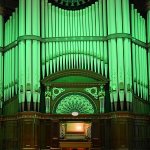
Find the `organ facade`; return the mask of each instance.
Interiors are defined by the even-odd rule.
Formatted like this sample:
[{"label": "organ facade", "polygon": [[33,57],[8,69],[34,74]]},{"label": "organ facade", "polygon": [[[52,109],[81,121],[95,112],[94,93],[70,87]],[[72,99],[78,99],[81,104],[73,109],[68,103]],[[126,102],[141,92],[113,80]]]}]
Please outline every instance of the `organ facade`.
[{"label": "organ facade", "polygon": [[[92,142],[91,150],[101,149],[149,149],[150,129],[149,125],[150,121],[149,115],[150,111],[150,21],[149,1],[147,3],[147,15],[145,16],[138,10],[133,2],[128,0],[97,0],[93,1],[63,0],[19,0],[18,5],[8,17],[5,17],[6,10],[1,8],[0,15],[0,108],[1,112],[0,129],[0,147],[3,149],[60,149],[62,143],[67,141],[76,142]],[[62,129],[69,121],[78,122],[82,122],[82,126],[90,124],[90,138],[83,139],[84,135],[75,134],[65,133],[65,129],[61,132],[72,138],[70,139],[63,139],[59,136]],[[77,114],[77,116],[72,116],[72,114]]]}]

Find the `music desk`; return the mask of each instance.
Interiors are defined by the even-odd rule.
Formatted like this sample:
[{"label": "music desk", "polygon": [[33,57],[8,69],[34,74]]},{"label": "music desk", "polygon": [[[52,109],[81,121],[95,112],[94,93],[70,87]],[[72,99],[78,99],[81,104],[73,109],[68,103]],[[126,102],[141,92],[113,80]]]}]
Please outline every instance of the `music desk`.
[{"label": "music desk", "polygon": [[90,150],[91,146],[91,142],[73,142],[67,141],[69,142],[65,141],[62,141],[64,142],[59,142],[61,150],[64,148],[85,148],[89,150]]}]

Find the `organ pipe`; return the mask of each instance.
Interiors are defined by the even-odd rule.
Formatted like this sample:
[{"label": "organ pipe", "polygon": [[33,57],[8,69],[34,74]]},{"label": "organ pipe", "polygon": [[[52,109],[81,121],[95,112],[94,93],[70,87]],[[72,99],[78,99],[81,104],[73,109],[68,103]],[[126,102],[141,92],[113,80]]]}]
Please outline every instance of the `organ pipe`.
[{"label": "organ pipe", "polygon": [[[32,57],[31,59],[32,54],[31,52],[32,46],[31,48],[32,44],[32,41],[30,40],[26,40],[26,97],[27,99],[28,111],[30,111],[31,97],[31,78],[32,68],[31,63]],[[26,0],[26,35],[30,35],[32,34],[32,30],[31,25],[32,27],[31,16],[31,9],[32,5],[31,0]]]},{"label": "organ pipe", "polygon": [[[132,43],[132,52],[133,66],[133,85],[134,93],[138,92],[137,91],[137,87],[136,89],[137,85],[137,81],[136,70],[137,72],[136,67],[136,48],[134,43]],[[132,35],[135,39],[135,15],[134,10],[134,6],[132,3],[131,8],[131,13],[132,27]]]},{"label": "organ pipe", "polygon": [[[131,62],[131,56],[130,41],[129,39],[125,38],[124,41],[124,57],[125,69],[124,67],[125,75],[125,92],[127,104],[127,110],[129,110],[130,106],[131,101],[132,103],[132,99],[130,98],[132,98],[131,94],[132,96],[131,86],[132,88],[132,82],[131,82],[132,77],[131,64],[130,66]],[[123,33],[125,33],[130,34],[129,17],[129,7],[128,0],[124,0],[126,1],[122,1],[122,5],[124,8],[122,14],[123,12]]]},{"label": "organ pipe", "polygon": [[[38,69],[37,65],[38,63],[38,59],[37,54],[39,50],[38,46],[38,42],[37,40],[33,40],[32,48],[33,48],[32,52],[33,56],[32,57],[32,68],[33,66],[32,71],[33,69],[32,78],[32,85],[33,95],[34,111],[36,111],[36,105],[38,101],[37,102],[38,98],[38,81],[39,83],[38,78]],[[32,20],[32,31],[33,35],[38,36],[38,19],[36,19],[41,17],[36,15],[38,15],[38,11],[37,6],[38,8],[38,2],[37,0],[33,0],[32,3],[33,6],[35,6],[37,7],[33,7],[32,12],[33,19]],[[47,49],[47,46],[46,47]]]},{"label": "organ pipe", "polygon": [[[41,96],[40,98],[41,90],[40,83],[41,79],[40,74],[41,71],[40,70],[41,63],[40,62],[41,58],[40,60],[41,52],[41,47],[40,49],[41,46],[40,41],[37,41],[38,48],[37,49],[37,81],[38,87],[37,92],[38,96],[37,101],[37,111],[40,111],[40,100]],[[40,14],[40,0],[37,0],[37,17],[38,15],[37,20],[37,36],[41,37],[39,36],[41,36],[40,31],[41,27],[40,24],[41,19]]]},{"label": "organ pipe", "polygon": [[[49,21],[48,12],[48,1],[46,0],[45,3],[45,34],[46,38],[50,37],[48,36],[49,32],[49,23],[48,19]],[[49,74],[49,46],[47,42],[46,44],[46,71],[47,75],[46,73],[47,77]],[[56,29],[53,29],[53,33],[55,30]],[[55,20],[54,21],[55,23]]]},{"label": "organ pipe", "polygon": [[[107,1],[103,0],[103,22],[102,20],[103,24],[103,35],[106,36],[107,36],[107,26],[106,11],[106,2]],[[103,43],[104,48],[103,46],[104,52],[104,59],[105,71],[105,75],[107,78],[108,74],[108,56],[107,52],[108,54],[107,49],[107,43],[105,40]]]},{"label": "organ pipe", "polygon": [[[121,38],[117,38],[117,57],[118,55],[117,59],[118,73],[118,81],[119,91],[119,95],[121,106],[121,110],[123,110],[124,104],[124,65],[122,65],[124,60],[123,55],[124,51],[123,53],[123,39]],[[123,22],[121,21],[123,20],[122,17],[121,2],[120,0],[116,0],[116,26],[117,33],[121,33],[123,32],[122,25]]]},{"label": "organ pipe", "polygon": [[[41,37],[44,38],[45,38],[45,1],[43,0],[41,0]],[[46,57],[45,53],[46,55],[45,43],[42,43],[42,52],[41,50],[42,54],[42,61],[41,59],[42,63],[42,77],[44,80],[45,74],[45,69],[46,61]]]},{"label": "organ pipe", "polygon": [[[103,26],[103,5],[102,0],[99,0],[99,22],[100,30],[99,28],[100,33],[99,36],[103,36],[104,35]],[[100,59],[101,67],[100,65],[101,70],[101,74],[104,75],[104,51],[103,42],[101,41],[99,42],[100,46],[100,50],[99,48],[100,52]]]},{"label": "organ pipe", "polygon": [[[117,110],[117,106],[118,94],[117,79],[118,78],[117,75],[117,58],[116,45],[116,41],[115,39],[111,39],[110,41],[110,45],[111,49],[108,49],[112,51],[111,53],[112,55],[111,57],[113,58],[112,69],[112,83],[113,97],[115,106],[115,110]],[[114,19],[115,21],[115,4],[114,6],[115,2],[111,0],[109,2],[109,3],[111,7],[109,7],[110,11],[110,20],[112,23]],[[116,33],[116,25],[114,24],[109,24],[111,30],[109,31],[111,31],[110,34]]]},{"label": "organ pipe", "polygon": [[[48,6],[48,11],[49,17],[48,15],[49,19],[48,18],[49,22],[49,37],[52,37],[52,21],[51,23],[52,17],[52,13],[51,9],[52,7],[51,2]],[[49,71],[50,69],[50,74],[54,73],[53,72],[53,68],[52,64],[53,66],[52,60],[53,56],[52,49],[52,42],[49,42],[49,68],[50,66]]]},{"label": "organ pipe", "polygon": [[[18,91],[18,68],[19,70],[18,65],[18,46],[17,44],[14,48],[14,65],[15,63],[14,72],[14,89],[15,87],[14,91],[15,90],[14,94],[17,95]],[[18,8],[15,9],[14,18],[14,41],[17,40],[18,36]]]},{"label": "organ pipe", "polygon": [[[0,52],[0,110],[2,108],[3,94],[3,55],[1,51]],[[3,20],[3,17],[0,13],[0,40],[1,38],[0,43],[0,47],[3,47],[3,32],[4,34],[3,29],[4,31],[3,22],[4,24]]]},{"label": "organ pipe", "polygon": [[[110,94],[111,108],[112,112],[113,110],[113,104],[114,100],[113,97],[112,82],[112,68],[113,70],[112,64],[113,66],[112,59],[111,45],[111,41],[109,39],[108,42],[108,47],[109,61],[109,71],[110,85]],[[108,21],[107,19],[108,25],[108,35],[111,34],[111,28],[109,24],[111,24],[111,20],[110,17],[111,19],[110,12],[111,14],[110,9],[110,1],[107,1],[107,17]]]},{"label": "organ pipe", "polygon": [[[148,84],[149,90],[148,96],[150,99],[150,47],[148,50],[148,75],[149,79],[148,77],[149,81],[149,86]],[[148,43],[150,43],[150,35],[149,37],[150,31],[150,9],[147,14],[147,26],[148,36],[147,34],[148,38]]]},{"label": "organ pipe", "polygon": [[[24,68],[25,64],[25,41],[20,41],[19,44],[19,104],[22,104],[22,111],[24,111],[25,94],[25,66]],[[24,36],[25,34],[25,0],[19,0],[19,36]]]}]

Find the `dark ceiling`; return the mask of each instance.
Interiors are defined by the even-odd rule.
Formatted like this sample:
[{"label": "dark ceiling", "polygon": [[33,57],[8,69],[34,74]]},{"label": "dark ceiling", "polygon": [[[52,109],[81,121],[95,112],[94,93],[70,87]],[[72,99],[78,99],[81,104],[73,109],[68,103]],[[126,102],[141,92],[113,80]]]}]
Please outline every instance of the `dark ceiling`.
[{"label": "dark ceiling", "polygon": [[[4,9],[8,11],[5,11],[6,17],[7,18],[12,11],[14,11],[15,8],[18,7],[18,1],[20,0],[0,0],[0,6],[1,6],[0,9],[2,9],[1,7],[6,8]],[[134,3],[136,7],[145,18],[146,16],[146,2],[150,0],[130,0],[130,3]],[[86,1],[87,1],[88,4],[91,0],[74,0],[72,1],[81,1],[79,2],[83,1],[83,3],[80,3],[82,4],[84,3],[84,5]],[[56,1],[54,2],[59,3],[58,6],[60,3],[62,1],[67,1],[65,0],[48,0],[51,1]],[[92,0],[92,1],[96,1],[94,0]],[[63,5],[62,3],[61,5]]]}]

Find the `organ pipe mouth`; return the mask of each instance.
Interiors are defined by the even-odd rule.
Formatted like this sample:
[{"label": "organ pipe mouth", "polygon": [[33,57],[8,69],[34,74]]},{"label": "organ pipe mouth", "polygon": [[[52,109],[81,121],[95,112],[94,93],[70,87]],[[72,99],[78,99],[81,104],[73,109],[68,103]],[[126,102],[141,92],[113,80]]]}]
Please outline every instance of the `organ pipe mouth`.
[{"label": "organ pipe mouth", "polygon": [[96,2],[98,0],[47,0],[54,5],[63,9],[70,10],[79,10],[89,6]]}]

